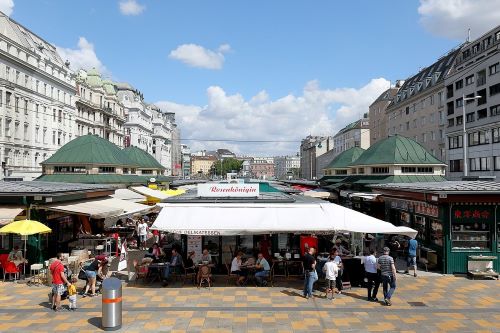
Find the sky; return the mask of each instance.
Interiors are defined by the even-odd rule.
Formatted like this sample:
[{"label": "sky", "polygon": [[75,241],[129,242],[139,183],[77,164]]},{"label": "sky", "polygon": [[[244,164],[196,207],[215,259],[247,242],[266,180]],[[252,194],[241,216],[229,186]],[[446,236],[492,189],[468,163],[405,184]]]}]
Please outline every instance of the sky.
[{"label": "sky", "polygon": [[[103,75],[116,81],[127,82],[142,92],[147,102],[154,103],[169,112],[175,112],[182,139],[192,150],[226,148],[240,154],[263,156],[294,154],[299,150],[300,140],[308,135],[332,135],[367,112],[370,104],[396,80],[410,77],[466,40],[468,27],[474,39],[500,23],[500,0],[348,0],[312,1],[261,0],[245,1],[223,0],[171,0],[88,0],[84,1],[56,0],[0,0],[0,10],[56,46],[64,60],[68,59],[74,69],[97,67]],[[258,140],[269,142],[237,142]]]}]

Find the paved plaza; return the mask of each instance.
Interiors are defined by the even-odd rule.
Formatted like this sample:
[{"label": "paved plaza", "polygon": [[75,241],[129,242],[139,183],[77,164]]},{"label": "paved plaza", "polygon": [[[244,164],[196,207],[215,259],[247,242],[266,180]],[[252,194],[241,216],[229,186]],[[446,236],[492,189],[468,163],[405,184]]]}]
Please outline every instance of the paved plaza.
[{"label": "paved plaza", "polygon": [[[447,276],[431,276],[414,278],[407,275],[399,274],[398,287],[391,307],[365,301],[366,290],[361,288],[347,290],[333,301],[325,298],[323,294],[317,291],[312,299],[301,298],[300,282],[277,282],[274,288],[238,287],[226,286],[224,277],[217,277],[217,286],[210,289],[199,289],[178,282],[164,289],[158,283],[147,285],[140,283],[124,284],[123,332],[142,332],[146,331],[169,332],[327,332],[500,332],[500,282],[491,280],[473,281],[461,277]],[[30,286],[8,282],[0,283],[0,332],[100,332],[101,298],[78,298],[78,312],[63,311],[55,313],[49,308],[47,295],[50,288],[43,286]]]}]

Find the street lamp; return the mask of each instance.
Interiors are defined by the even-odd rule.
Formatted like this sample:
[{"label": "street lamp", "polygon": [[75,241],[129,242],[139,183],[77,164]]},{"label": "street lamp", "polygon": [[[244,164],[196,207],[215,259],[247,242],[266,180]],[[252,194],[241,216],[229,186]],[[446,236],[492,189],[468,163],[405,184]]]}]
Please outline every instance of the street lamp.
[{"label": "street lamp", "polygon": [[464,177],[468,177],[468,171],[467,152],[467,143],[466,122],[466,101],[470,100],[474,100],[482,98],[483,97],[478,95],[471,97],[467,97],[463,94],[462,110],[463,116],[462,122],[463,124],[463,141],[464,169]]}]

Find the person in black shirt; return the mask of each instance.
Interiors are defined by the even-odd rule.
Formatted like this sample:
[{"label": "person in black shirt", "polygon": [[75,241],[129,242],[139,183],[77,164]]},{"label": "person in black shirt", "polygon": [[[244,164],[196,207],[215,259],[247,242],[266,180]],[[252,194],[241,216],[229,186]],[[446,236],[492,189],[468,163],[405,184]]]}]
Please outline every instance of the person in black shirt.
[{"label": "person in black shirt", "polygon": [[307,252],[304,256],[303,263],[305,272],[304,291],[304,297],[307,299],[312,297],[314,283],[318,280],[318,276],[316,270],[316,260],[314,256],[315,252],[315,247],[310,247]]}]

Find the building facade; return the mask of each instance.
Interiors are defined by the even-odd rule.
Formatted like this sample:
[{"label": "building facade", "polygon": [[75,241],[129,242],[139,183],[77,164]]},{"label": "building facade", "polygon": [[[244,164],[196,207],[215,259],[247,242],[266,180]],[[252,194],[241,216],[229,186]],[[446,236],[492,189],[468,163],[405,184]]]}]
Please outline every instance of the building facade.
[{"label": "building facade", "polygon": [[65,61],[58,55],[55,47],[20,24],[0,12],[0,150],[0,179],[6,179],[31,180],[41,175],[42,169],[40,163],[49,157],[60,147],[73,138],[76,132],[74,127],[75,113],[75,82],[73,73],[69,68],[69,62]]},{"label": "building facade", "polygon": [[395,87],[392,87],[383,92],[369,107],[369,113],[370,145],[371,145],[388,136],[387,129],[388,126],[387,121],[387,117],[386,110],[389,105],[397,93],[404,81],[397,81]]},{"label": "building facade", "polygon": [[[447,158],[449,180],[460,180],[463,176],[476,177],[496,177],[496,181],[499,181],[500,171],[500,53],[498,49],[500,44],[500,26],[498,26],[472,42],[464,44],[455,60],[454,67],[446,79],[446,105],[447,125],[446,130],[448,154]],[[464,162],[464,143],[467,151],[467,163]],[[466,139],[464,141],[464,123],[465,121]]]},{"label": "building facade", "polygon": [[318,178],[317,157],[327,152],[330,147],[321,143],[324,142],[331,142],[331,137],[313,136],[310,135],[301,141],[300,152],[300,177],[309,180],[314,180]]},{"label": "building facade", "polygon": [[423,69],[417,74],[407,79],[401,87],[386,110],[387,118],[387,131],[389,136],[397,134],[411,138],[423,145],[431,154],[441,160],[446,161],[445,132],[445,121],[446,117],[445,102],[445,78],[453,66],[455,59],[458,54],[458,50],[453,50],[430,66]]},{"label": "building facade", "polygon": [[250,162],[250,172],[253,178],[268,180],[274,177],[274,157],[254,157]]},{"label": "building facade", "polygon": [[333,147],[335,154],[339,154],[351,148],[356,147],[366,149],[370,146],[370,121],[366,113],[363,118],[351,123],[339,131],[333,138],[334,147]]},{"label": "building facade", "polygon": [[182,162],[182,178],[185,179],[189,178],[191,174],[191,158],[190,149],[187,145],[183,144],[181,144]]},{"label": "building facade", "polygon": [[191,156],[191,175],[201,175],[208,176],[212,172],[212,168],[217,159],[215,156]]},{"label": "building facade", "polygon": [[287,179],[290,177],[294,178],[298,178],[300,171],[300,156],[284,156],[274,157],[274,176],[278,179]]}]

